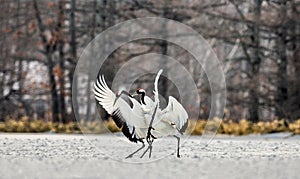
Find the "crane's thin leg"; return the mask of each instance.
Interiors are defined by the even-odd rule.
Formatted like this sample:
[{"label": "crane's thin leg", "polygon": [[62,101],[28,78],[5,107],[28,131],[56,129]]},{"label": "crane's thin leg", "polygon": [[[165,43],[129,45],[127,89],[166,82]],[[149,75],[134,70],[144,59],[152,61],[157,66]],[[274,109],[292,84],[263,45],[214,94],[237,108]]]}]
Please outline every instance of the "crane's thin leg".
[{"label": "crane's thin leg", "polygon": [[152,150],[152,145],[148,146],[150,147],[149,156],[149,158],[151,158]]},{"label": "crane's thin leg", "polygon": [[[144,156],[151,147],[152,149],[152,146],[150,144],[148,147],[140,157],[141,158],[145,157]],[[151,148],[150,152],[152,150]]]},{"label": "crane's thin leg", "polygon": [[153,136],[151,132],[152,129],[154,129],[152,126],[155,116],[158,106],[157,104],[156,106],[153,113],[151,121],[150,121],[147,134],[146,139],[149,145],[151,145],[153,141],[153,140],[151,142],[151,136],[152,138],[152,139],[156,139],[157,138]]},{"label": "crane's thin leg", "polygon": [[151,140],[148,142],[149,146],[148,147],[145,151],[141,156],[140,158],[143,158],[144,156],[147,152],[149,149],[149,158],[151,158],[152,150],[152,144],[154,140],[153,138],[152,140]]},{"label": "crane's thin leg", "polygon": [[154,129],[152,126],[155,116],[158,106],[157,104],[156,106],[153,113],[152,118],[149,124],[148,130],[146,138],[146,142],[147,141],[149,145],[147,149],[145,151],[140,158],[144,158],[143,157],[150,148],[149,154],[149,158],[151,157],[152,151],[152,144],[154,140],[155,139],[157,138],[153,136],[151,132],[152,129]]},{"label": "crane's thin leg", "polygon": [[177,148],[177,157],[180,158],[179,150],[180,142],[180,137],[179,137],[175,135],[174,136],[177,140],[178,141]]},{"label": "crane's thin leg", "polygon": [[145,147],[144,141],[143,143],[142,141],[142,146],[139,148],[134,152],[127,156],[126,159],[129,158],[133,157],[134,153],[135,154]]}]

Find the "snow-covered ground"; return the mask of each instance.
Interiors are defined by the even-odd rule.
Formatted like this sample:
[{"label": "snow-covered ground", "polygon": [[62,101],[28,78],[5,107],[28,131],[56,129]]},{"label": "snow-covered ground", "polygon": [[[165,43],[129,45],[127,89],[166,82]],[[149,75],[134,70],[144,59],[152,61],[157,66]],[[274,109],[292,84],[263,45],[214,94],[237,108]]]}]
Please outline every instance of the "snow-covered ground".
[{"label": "snow-covered ground", "polygon": [[277,134],[258,136],[245,136],[241,137],[223,136],[217,136],[210,143],[208,139],[197,136],[187,137],[182,139],[181,154],[181,158],[178,158],[174,155],[177,142],[175,138],[171,138],[159,139],[154,142],[152,157],[148,159],[148,152],[143,159],[138,158],[143,154],[142,150],[131,158],[125,159],[129,154],[139,148],[142,145],[128,142],[121,134],[113,135],[108,134],[104,135],[85,135],[39,134],[6,134],[2,133],[0,136],[0,178],[109,178],[193,178],[299,178],[300,154],[300,136],[285,137],[290,134]]}]

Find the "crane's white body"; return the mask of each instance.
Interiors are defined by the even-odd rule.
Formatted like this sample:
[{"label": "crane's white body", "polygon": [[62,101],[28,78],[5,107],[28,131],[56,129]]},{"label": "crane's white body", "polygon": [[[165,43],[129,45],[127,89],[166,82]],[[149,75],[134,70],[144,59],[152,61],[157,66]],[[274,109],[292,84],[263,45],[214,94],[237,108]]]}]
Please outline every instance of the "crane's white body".
[{"label": "crane's white body", "polygon": [[183,107],[174,97],[170,96],[169,95],[168,106],[163,110],[162,111],[159,105],[158,83],[158,81],[160,76],[162,72],[162,70],[160,70],[157,75],[155,79],[154,86],[154,101],[150,98],[147,96],[144,97],[146,105],[141,104],[145,117],[149,123],[149,120],[150,122],[154,110],[156,106],[158,107],[154,119],[152,126],[155,130],[154,129],[153,134],[158,137],[170,135],[175,135],[184,127],[187,122],[188,118],[188,114],[187,113]]}]

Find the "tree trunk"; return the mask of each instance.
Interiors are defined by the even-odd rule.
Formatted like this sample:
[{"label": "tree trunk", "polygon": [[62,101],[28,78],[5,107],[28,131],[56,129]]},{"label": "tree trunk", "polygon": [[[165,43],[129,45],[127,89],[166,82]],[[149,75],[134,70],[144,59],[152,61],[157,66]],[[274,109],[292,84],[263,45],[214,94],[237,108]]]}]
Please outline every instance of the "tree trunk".
[{"label": "tree trunk", "polygon": [[260,84],[258,79],[259,77],[259,70],[261,62],[260,54],[260,24],[261,8],[262,0],[254,0],[255,4],[254,11],[254,15],[257,20],[255,24],[249,29],[253,29],[253,35],[251,39],[254,46],[253,53],[254,55],[251,60],[252,72],[252,77],[251,82],[252,84],[249,93],[251,99],[250,99],[249,120],[253,122],[258,122],[259,120],[259,101],[258,92],[259,94],[258,88]]},{"label": "tree trunk", "polygon": [[[91,120],[91,97],[90,93],[91,89],[91,73],[88,73],[87,87],[86,91],[87,97],[87,103],[86,116],[86,120]],[[94,10],[92,20],[92,25],[91,40],[93,40],[95,35],[95,31],[97,23],[96,22],[97,5],[97,1],[95,0],[94,0],[93,4]],[[94,55],[94,48],[95,48],[93,44],[95,43],[92,43],[92,49],[91,53],[93,57]],[[90,70],[93,64],[92,61],[89,61],[89,68]]]},{"label": "tree trunk", "polygon": [[293,21],[291,29],[292,45],[291,43],[292,51],[292,57],[294,69],[293,78],[293,82],[294,82],[291,86],[293,87],[292,94],[290,94],[290,100],[293,100],[292,103],[293,108],[289,109],[293,112],[291,117],[295,120],[300,118],[300,77],[299,79],[300,73],[300,60],[299,62],[300,56],[300,50],[299,38],[297,38],[297,34],[300,34],[300,25],[297,21],[299,13],[297,13],[297,8],[295,0],[291,0],[292,13],[292,17]]},{"label": "tree trunk", "polygon": [[63,49],[64,47],[64,41],[63,26],[65,18],[64,12],[64,8],[65,4],[64,0],[60,0],[62,1],[59,1],[59,13],[57,21],[58,42],[59,58],[59,64],[60,72],[58,75],[59,79],[60,93],[59,99],[61,119],[63,123],[67,123],[68,121],[66,113],[65,94],[65,87],[64,89],[65,82],[64,78],[65,64],[65,54]]},{"label": "tree trunk", "polygon": [[[69,91],[71,92],[71,97],[73,104],[71,109],[72,109],[71,114],[74,121],[76,120],[75,116],[79,117],[77,95],[78,97],[77,88],[77,78],[76,74],[74,74],[76,62],[77,60],[77,52],[76,33],[75,18],[76,4],[76,0],[71,0],[71,6],[70,21],[70,25],[71,41],[70,39],[71,52],[73,59],[71,59],[71,63],[72,67],[71,67],[69,75],[70,87]],[[76,90],[72,91],[72,88]],[[76,119],[80,121],[80,118]],[[74,98],[72,97],[75,96]]]},{"label": "tree trunk", "polygon": [[[287,66],[288,62],[287,61],[286,46],[287,28],[285,24],[281,24],[281,28],[280,26],[277,33],[278,37],[277,45],[278,51],[278,62],[277,60],[278,68],[278,72],[277,93],[277,102],[276,115],[279,119],[284,118],[288,117],[287,109],[290,108],[287,106],[288,96],[288,87],[287,80],[288,82],[287,73]],[[286,18],[286,4],[282,4],[281,7],[281,18],[284,19]]]},{"label": "tree trunk", "polygon": [[33,7],[35,11],[35,16],[37,20],[40,34],[39,34],[43,44],[44,48],[44,53],[46,57],[47,61],[48,74],[49,78],[50,89],[51,93],[52,101],[52,108],[53,122],[60,122],[59,113],[59,106],[57,90],[56,85],[55,77],[53,72],[54,64],[52,58],[53,49],[54,47],[48,43],[46,38],[45,35],[45,27],[42,21],[41,15],[37,4],[36,0],[33,0]]},{"label": "tree trunk", "polygon": [[52,101],[52,108],[53,122],[60,122],[59,111],[59,101],[57,91],[55,77],[53,71],[54,65],[52,60],[51,53],[47,53],[48,67],[49,82],[50,86]]}]

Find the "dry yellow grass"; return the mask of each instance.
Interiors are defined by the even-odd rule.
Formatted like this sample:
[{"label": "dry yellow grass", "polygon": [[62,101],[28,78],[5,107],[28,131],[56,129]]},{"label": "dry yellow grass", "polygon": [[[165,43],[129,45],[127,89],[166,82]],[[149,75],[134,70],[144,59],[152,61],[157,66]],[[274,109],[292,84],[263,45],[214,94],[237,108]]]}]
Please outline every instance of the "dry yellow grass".
[{"label": "dry yellow grass", "polygon": [[198,120],[197,122],[193,120],[190,120],[188,130],[192,135],[201,135],[206,130],[215,131],[217,126],[220,124],[220,126],[217,130],[218,135],[219,134],[238,135],[245,135],[254,133],[255,134],[263,134],[281,132],[291,132],[295,134],[300,134],[300,119],[290,123],[285,120],[276,120],[272,121],[264,122],[253,123],[244,119],[242,119],[238,122],[234,122],[231,120],[224,122],[217,119],[213,119],[215,120],[209,120],[208,122],[204,120]]},{"label": "dry yellow grass", "polygon": [[[217,130],[217,134],[240,135],[245,135],[253,133],[256,134],[262,134],[280,132],[291,132],[295,134],[300,134],[300,119],[290,123],[285,120],[276,120],[268,122],[264,122],[252,123],[246,120],[247,119],[242,119],[238,122],[233,122],[233,120],[223,121],[219,119],[208,120],[210,121],[202,120],[190,120],[187,130],[187,133],[194,135],[200,135],[204,133],[204,131],[213,131]],[[43,132],[66,133],[105,133],[109,131],[114,132],[119,132],[120,130],[115,124],[112,119],[102,122],[99,121],[83,122],[80,123],[72,122],[66,124],[49,122],[45,122],[42,120],[31,120],[30,121],[28,117],[24,117],[19,120],[8,119],[4,122],[0,122],[0,132]]]}]

